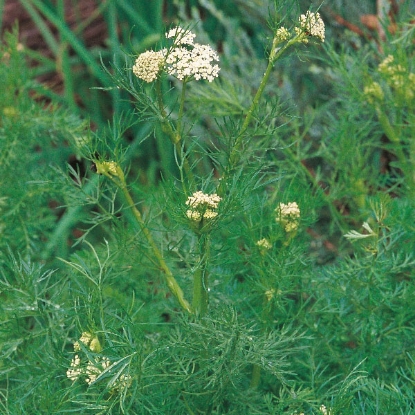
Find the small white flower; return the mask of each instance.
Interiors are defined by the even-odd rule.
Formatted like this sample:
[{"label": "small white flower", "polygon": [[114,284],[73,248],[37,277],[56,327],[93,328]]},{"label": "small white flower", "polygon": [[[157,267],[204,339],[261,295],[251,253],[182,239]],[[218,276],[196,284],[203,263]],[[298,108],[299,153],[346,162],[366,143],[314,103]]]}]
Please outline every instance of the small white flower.
[{"label": "small white flower", "polygon": [[272,288],[270,289],[266,291],[265,290],[265,295],[267,299],[268,302],[272,300],[274,297],[276,293],[276,292],[274,288]]},{"label": "small white flower", "polygon": [[186,215],[190,220],[198,222],[202,219],[202,216],[200,212],[192,210],[187,210],[186,213]]},{"label": "small white flower", "polygon": [[194,193],[193,194],[193,195],[188,197],[186,204],[193,208],[197,208],[202,205],[203,206],[207,206],[211,208],[216,209],[217,208],[220,201],[221,201],[221,197],[216,194],[211,194],[211,195],[203,193],[202,191],[198,191]]},{"label": "small white flower", "polygon": [[159,51],[146,51],[138,56],[132,69],[135,76],[147,82],[152,82],[157,79],[161,71],[164,71],[180,80],[193,77],[196,80],[205,79],[211,82],[217,77],[220,69],[218,65],[219,57],[217,53],[208,45],[202,45],[194,42],[195,34],[180,27],[176,27],[165,33],[166,39],[173,38],[173,45],[168,49],[163,49]]},{"label": "small white flower", "polygon": [[132,383],[132,379],[131,375],[127,374],[122,374],[117,380],[114,385],[113,389],[117,389],[122,390],[122,389],[130,387]]}]

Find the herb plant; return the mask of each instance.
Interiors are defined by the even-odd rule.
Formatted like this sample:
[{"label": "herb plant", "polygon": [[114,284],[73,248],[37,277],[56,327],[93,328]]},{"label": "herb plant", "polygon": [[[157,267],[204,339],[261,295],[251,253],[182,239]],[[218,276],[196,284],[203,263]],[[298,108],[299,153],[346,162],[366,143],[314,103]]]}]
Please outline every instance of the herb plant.
[{"label": "herb plant", "polygon": [[[7,35],[0,50],[2,80],[0,147],[0,413],[9,414],[319,414],[411,414],[414,409],[414,246],[414,112],[415,108],[414,25],[403,16],[383,40],[369,41],[357,50],[347,43],[339,49],[323,19],[323,8],[301,11],[292,4],[267,4],[269,38],[263,56],[258,56],[255,38],[232,26],[232,18],[223,15],[213,2],[204,2],[211,15],[240,37],[227,36],[213,47],[194,9],[192,19],[177,5],[181,23],[168,26],[156,47],[102,62],[103,92],[121,100],[108,123],[94,128],[71,105],[65,110],[34,77],[15,32]],[[283,68],[295,61],[331,85],[316,97],[315,105],[301,106],[286,98],[290,86]],[[157,149],[158,163],[152,167],[136,154],[150,140]]]}]

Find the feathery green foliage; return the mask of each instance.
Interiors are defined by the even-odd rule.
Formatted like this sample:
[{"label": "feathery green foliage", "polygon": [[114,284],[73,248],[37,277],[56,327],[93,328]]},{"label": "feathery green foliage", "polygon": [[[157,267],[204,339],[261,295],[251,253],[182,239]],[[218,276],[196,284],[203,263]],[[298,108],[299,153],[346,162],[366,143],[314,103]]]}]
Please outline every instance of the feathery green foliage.
[{"label": "feathery green foliage", "polygon": [[[62,59],[65,94],[58,98],[35,80],[41,68],[29,69],[27,58],[34,54],[20,49],[16,32],[6,35],[0,51],[3,86],[0,103],[0,404],[1,414],[320,414],[411,414],[414,406],[414,241],[414,114],[415,107],[414,28],[408,15],[415,12],[405,2],[391,32],[385,27],[385,38],[362,39],[359,49],[351,32],[340,47],[333,34],[339,28],[326,24],[325,43],[319,15],[307,13],[299,2],[236,2],[234,8],[211,1],[172,3],[164,12],[178,18],[182,29],[165,36],[176,23],[163,27],[160,1],[144,9],[144,3],[104,2],[97,9],[109,22],[108,49],[98,52],[87,49],[61,20],[63,1],[55,7],[35,0],[22,3],[42,30],[52,52]],[[91,95],[112,97],[102,114],[79,108],[74,98],[79,84],[69,68],[79,59],[92,70]],[[198,45],[180,44],[191,31],[210,59],[181,65]],[[150,82],[138,76],[162,48]],[[59,29],[59,42],[41,22],[42,14]],[[328,14],[323,5],[319,12],[325,21]],[[298,68],[303,78],[297,80],[293,68]],[[67,54],[69,45],[77,54]]]}]

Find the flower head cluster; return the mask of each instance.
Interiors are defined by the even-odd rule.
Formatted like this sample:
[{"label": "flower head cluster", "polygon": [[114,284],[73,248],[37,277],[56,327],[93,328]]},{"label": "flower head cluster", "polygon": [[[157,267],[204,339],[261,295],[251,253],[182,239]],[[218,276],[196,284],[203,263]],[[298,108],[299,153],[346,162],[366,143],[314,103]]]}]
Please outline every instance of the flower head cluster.
[{"label": "flower head cluster", "polygon": [[173,39],[173,45],[168,49],[163,49],[159,51],[148,51],[143,53],[138,56],[132,69],[135,75],[146,82],[153,82],[163,70],[180,80],[193,77],[195,80],[205,79],[211,82],[217,77],[220,69],[218,65],[213,62],[219,62],[219,55],[208,45],[204,45],[194,42],[195,34],[180,27],[174,27],[165,34],[166,39]]},{"label": "flower head cluster", "polygon": [[163,49],[159,51],[147,51],[143,53],[138,56],[132,69],[135,76],[149,83],[155,81],[164,66],[165,62],[166,49]]},{"label": "flower head cluster", "polygon": [[193,193],[193,195],[188,197],[186,204],[190,207],[186,212],[186,216],[193,221],[200,222],[202,219],[207,220],[215,218],[218,214],[216,210],[220,201],[221,201],[221,197],[216,194],[206,194],[200,191]]},{"label": "flower head cluster", "polygon": [[261,250],[268,250],[272,248],[272,246],[268,239],[264,238],[262,239],[257,241],[256,244]]},{"label": "flower head cluster", "polygon": [[[99,341],[98,337],[88,332],[83,332],[79,340],[74,343],[74,352],[77,352],[72,359],[69,367],[66,373],[67,378],[74,382],[82,377],[88,385],[94,383],[103,372],[110,369],[111,365],[111,361],[105,356],[98,355],[85,357],[84,361],[81,358],[80,353],[84,347],[97,354],[102,351],[102,347]],[[127,374],[122,374],[113,385],[113,389],[120,389],[124,387],[128,387],[131,383],[131,376]]]},{"label": "flower head cluster", "polygon": [[203,45],[195,43],[190,50],[184,47],[177,47],[172,49],[169,53],[166,59],[168,73],[176,77],[180,80],[183,80],[184,78],[193,76],[195,80],[206,79],[211,82],[217,77],[220,69],[217,64],[212,65],[212,62],[220,60],[217,54],[209,45]]},{"label": "flower head cluster", "polygon": [[291,36],[290,32],[284,27],[280,27],[282,28],[277,29],[276,34],[277,35],[275,35],[278,41],[278,42],[282,42],[288,40]]},{"label": "flower head cluster", "polygon": [[83,332],[79,340],[74,343],[74,351],[77,352],[81,350],[81,346],[80,343],[82,343],[85,347],[89,347],[91,351],[99,353],[102,349],[98,337],[97,337],[92,334],[88,332]]},{"label": "flower head cluster", "polygon": [[80,358],[78,354],[76,354],[71,361],[70,366],[67,371],[66,375],[70,380],[74,382],[75,381],[82,375],[83,371],[81,367],[81,362]]},{"label": "flower head cluster", "polygon": [[[305,15],[303,13],[299,18],[300,26],[295,28],[296,34],[299,35],[303,34],[307,36],[317,37],[323,43],[325,39],[325,26],[323,21],[321,18],[319,12],[315,13],[308,11]],[[301,40],[305,43],[309,42],[308,41],[307,37],[305,37]]]},{"label": "flower head cluster", "polygon": [[378,72],[383,75],[386,79],[387,83],[407,100],[413,99],[414,95],[415,85],[415,74],[406,70],[402,65],[394,62],[394,58],[392,55],[388,55],[378,66]]},{"label": "flower head cluster", "polygon": [[292,232],[296,231],[299,225],[300,210],[296,202],[291,202],[287,204],[280,203],[278,207],[274,210],[277,214],[276,221],[280,223],[284,228],[286,232]]},{"label": "flower head cluster", "polygon": [[280,296],[282,295],[282,291],[280,289],[276,289],[272,288],[267,290],[266,289],[265,293],[264,293],[267,300],[269,302],[275,298],[275,297]]},{"label": "flower head cluster", "polygon": [[378,71],[386,75],[395,75],[396,73],[400,73],[404,72],[403,66],[392,63],[394,62],[394,56],[390,55],[388,55],[378,66]]}]

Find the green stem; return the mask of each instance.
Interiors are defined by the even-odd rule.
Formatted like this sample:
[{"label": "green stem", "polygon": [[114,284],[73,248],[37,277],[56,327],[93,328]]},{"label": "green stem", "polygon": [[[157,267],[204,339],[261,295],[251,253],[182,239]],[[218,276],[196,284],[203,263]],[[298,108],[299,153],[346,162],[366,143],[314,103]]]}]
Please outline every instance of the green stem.
[{"label": "green stem", "polygon": [[210,239],[209,235],[200,237],[199,243],[201,255],[200,263],[194,274],[193,293],[193,299],[192,304],[193,310],[195,314],[201,317],[205,315],[208,309],[209,298],[208,293],[208,275],[207,266],[210,256]]},{"label": "green stem", "polygon": [[[261,315],[261,320],[260,322],[262,326],[260,331],[265,334],[270,331],[268,326],[271,319],[272,312],[272,308],[270,308],[269,301],[270,301],[266,294],[263,298],[263,303]],[[258,364],[254,364],[252,370],[250,386],[251,388],[255,389],[259,386],[261,375],[261,368]],[[266,265],[262,259],[262,266]]]},{"label": "green stem", "polygon": [[162,129],[169,137],[173,144],[180,140],[180,137],[173,129],[168,120],[168,116],[164,107],[163,96],[161,85],[161,80],[157,78],[156,83],[156,97],[158,106],[161,116],[161,123]]},{"label": "green stem", "polygon": [[150,246],[165,276],[168,287],[180,304],[183,309],[189,313],[193,313],[189,304],[185,299],[183,292],[173,275],[170,269],[164,259],[149,230],[144,221],[140,212],[137,208],[125,184],[123,184],[120,188],[126,201],[142,231]]},{"label": "green stem", "polygon": [[151,248],[160,268],[163,272],[168,286],[173,295],[174,295],[183,309],[191,314],[192,310],[189,304],[184,297],[184,294],[164,259],[162,254],[154,240],[140,212],[137,208],[127,187],[124,174],[120,166],[114,162],[97,162],[96,165],[97,169],[97,173],[105,175],[108,178],[121,190],[129,208],[130,208],[139,226]]},{"label": "green stem", "polygon": [[277,46],[279,42],[279,38],[274,37],[269,58],[267,67],[258,89],[249,109],[248,110],[241,128],[237,136],[229,158],[229,164],[231,168],[239,161],[241,147],[243,142],[243,138],[245,133],[248,128],[250,123],[259,104],[260,99],[263,93],[273,68],[276,62],[289,47],[298,42],[301,35],[297,35],[285,44],[284,46],[277,50]]},{"label": "green stem", "polygon": [[220,183],[216,192],[220,195],[225,194],[226,179],[239,161],[242,153],[242,148],[244,135],[247,130],[257,108],[261,97],[268,81],[273,68],[276,62],[290,46],[301,41],[300,38],[304,35],[300,34],[295,36],[279,49],[276,48],[280,41],[277,36],[274,37],[269,58],[267,67],[258,89],[248,110],[243,123],[239,132],[237,135],[229,156],[228,163]]},{"label": "green stem", "polygon": [[[183,86],[181,94],[178,123],[176,131],[172,127],[168,119],[168,116],[165,110],[163,100],[163,96],[161,88],[161,80],[157,78],[156,83],[156,93],[158,108],[160,112],[161,116],[161,127],[163,132],[168,135],[168,136],[175,147],[175,149],[181,160],[182,165],[178,168],[183,168],[188,179],[188,180],[193,181],[193,174],[190,167],[187,157],[184,155],[181,142],[182,142],[181,131],[182,120],[184,111],[185,89],[186,82],[183,82]],[[184,182],[185,181],[181,180],[183,185],[184,187]],[[184,193],[188,194],[187,189]]]},{"label": "green stem", "polygon": [[182,84],[182,89],[180,97],[180,104],[178,116],[177,130],[178,140],[176,141],[180,141],[180,137],[181,133],[183,116],[184,112],[184,109],[185,95],[187,83],[185,79]]}]

